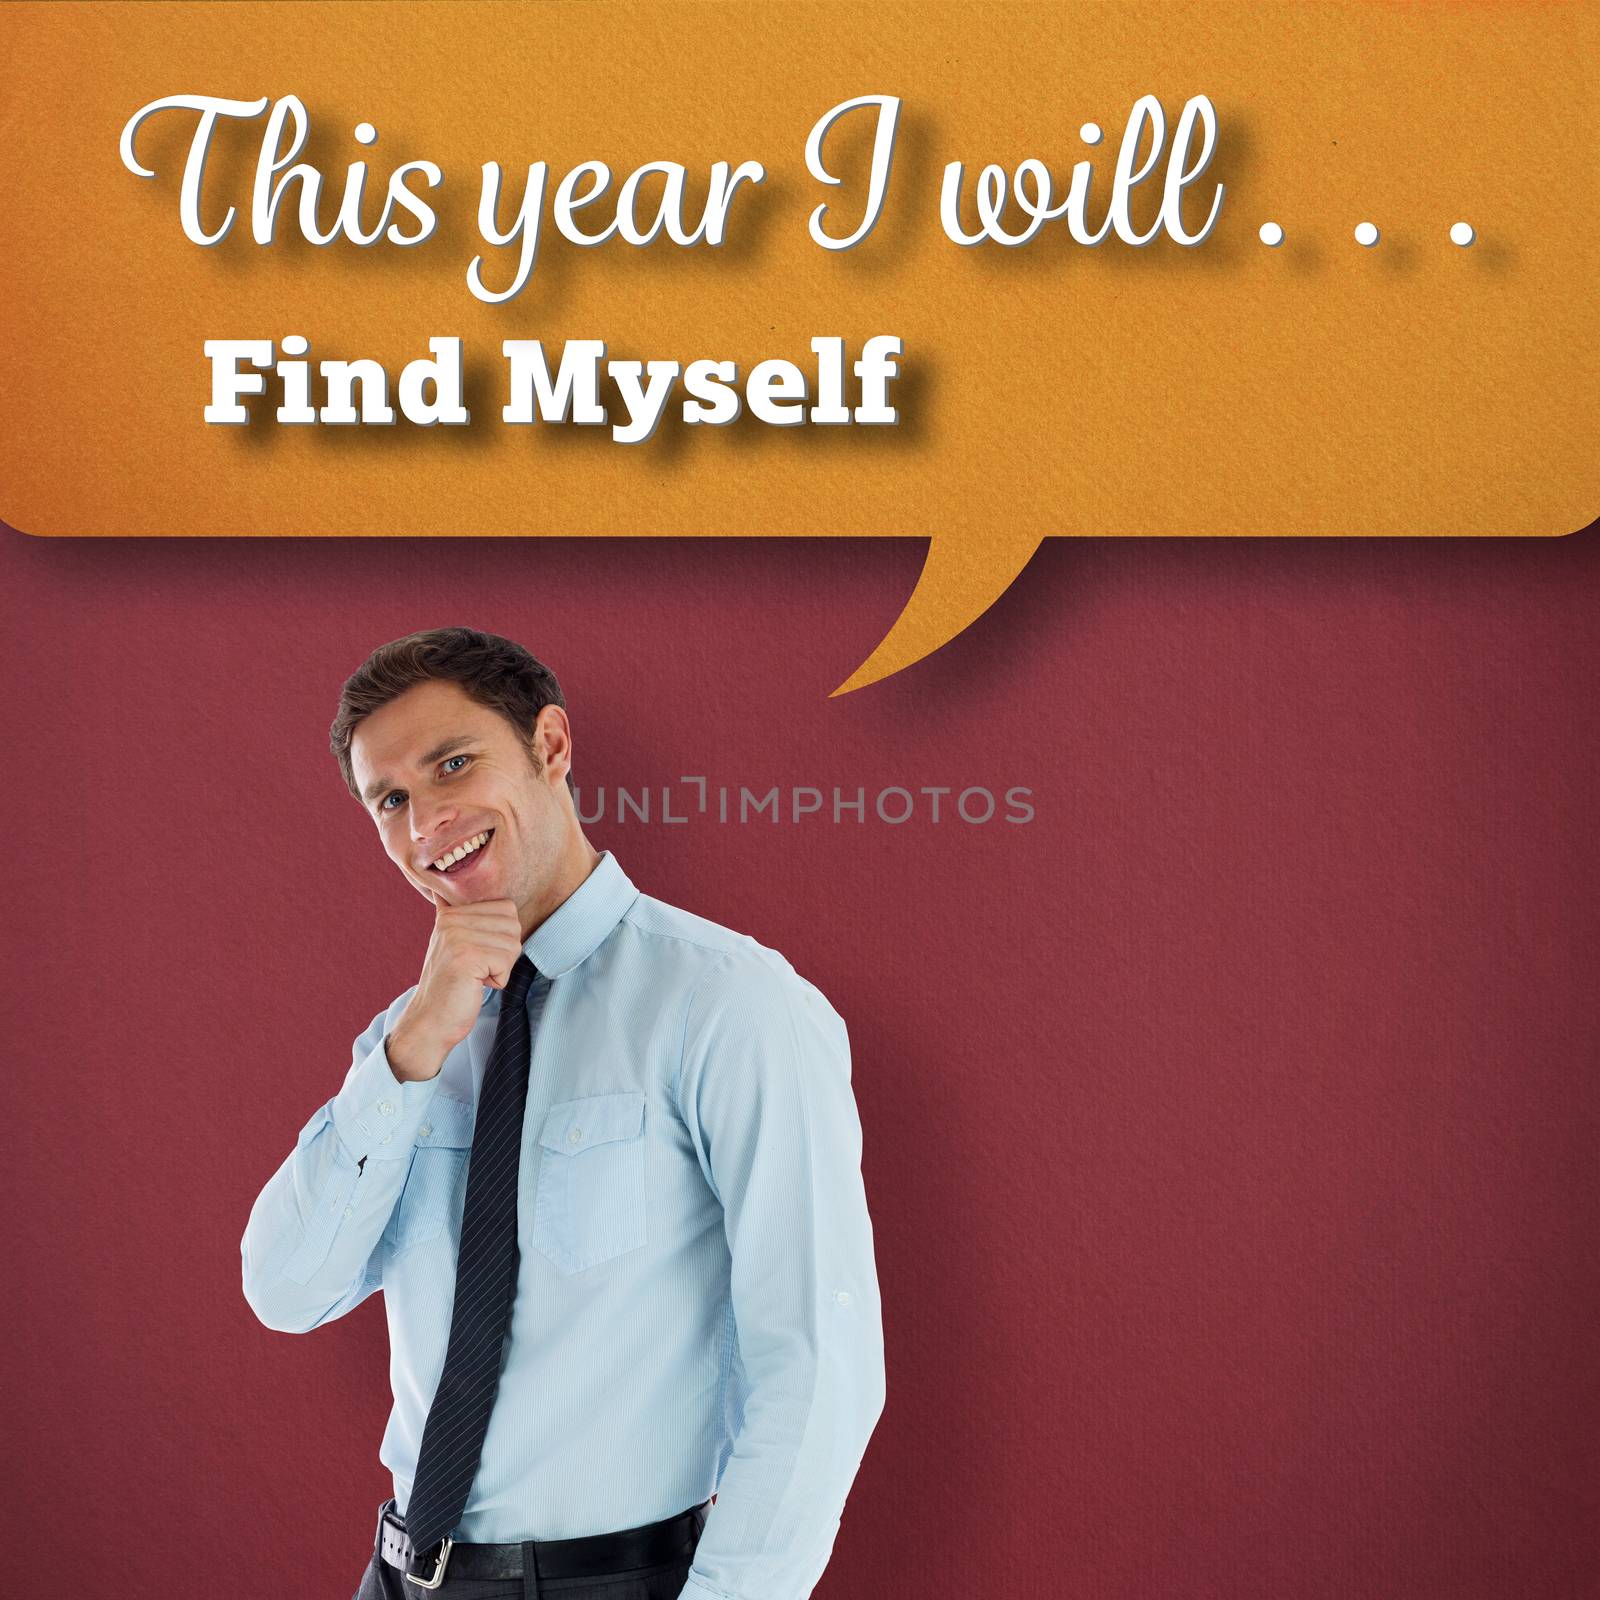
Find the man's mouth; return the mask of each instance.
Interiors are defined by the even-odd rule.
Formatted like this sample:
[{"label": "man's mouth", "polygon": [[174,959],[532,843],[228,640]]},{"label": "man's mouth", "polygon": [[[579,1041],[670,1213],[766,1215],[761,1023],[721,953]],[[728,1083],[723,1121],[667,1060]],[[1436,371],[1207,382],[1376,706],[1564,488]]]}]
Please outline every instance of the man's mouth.
[{"label": "man's mouth", "polygon": [[467,840],[431,863],[429,869],[445,875],[453,875],[474,862],[493,836],[494,830],[490,829]]}]

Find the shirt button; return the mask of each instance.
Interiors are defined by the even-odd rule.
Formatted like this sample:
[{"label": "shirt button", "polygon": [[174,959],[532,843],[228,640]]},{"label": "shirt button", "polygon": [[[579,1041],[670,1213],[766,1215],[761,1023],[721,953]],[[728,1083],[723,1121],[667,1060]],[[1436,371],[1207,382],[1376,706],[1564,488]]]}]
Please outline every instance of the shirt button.
[{"label": "shirt button", "polygon": [[430,1136],[433,1130],[430,1124],[425,1123],[418,1130],[419,1136],[424,1137]]},{"label": "shirt button", "polygon": [[346,1207],[343,1214],[347,1219],[353,1216],[353,1208]]},{"label": "shirt button", "polygon": [[394,1105],[390,1100],[385,1100],[379,1103],[379,1110],[383,1115],[388,1116],[393,1115],[394,1111]]},{"label": "shirt button", "polygon": [[392,1141],[392,1134],[385,1134],[379,1142],[385,1145]]},{"label": "shirt button", "polygon": [[842,1289],[834,1291],[833,1298],[837,1304],[844,1305],[848,1305],[852,1299],[849,1291]]},{"label": "shirt button", "polygon": [[568,1142],[574,1145],[580,1143],[582,1139],[582,1132],[581,1128],[575,1127],[570,1130],[568,1137]]}]

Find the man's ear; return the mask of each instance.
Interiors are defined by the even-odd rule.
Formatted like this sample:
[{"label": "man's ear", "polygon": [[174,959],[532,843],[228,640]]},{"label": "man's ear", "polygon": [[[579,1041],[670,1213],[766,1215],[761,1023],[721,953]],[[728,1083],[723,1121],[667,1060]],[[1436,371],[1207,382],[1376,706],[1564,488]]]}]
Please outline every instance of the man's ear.
[{"label": "man's ear", "polygon": [[534,730],[534,747],[541,776],[556,784],[563,783],[571,765],[572,754],[570,724],[562,707],[548,705],[541,709]]}]

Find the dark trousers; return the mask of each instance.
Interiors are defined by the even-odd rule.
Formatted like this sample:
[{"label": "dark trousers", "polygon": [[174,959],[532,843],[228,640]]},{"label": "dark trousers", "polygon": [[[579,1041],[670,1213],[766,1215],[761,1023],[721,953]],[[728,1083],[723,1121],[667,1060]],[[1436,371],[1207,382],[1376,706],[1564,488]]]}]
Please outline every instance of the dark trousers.
[{"label": "dark trousers", "polygon": [[444,1583],[435,1591],[421,1590],[406,1580],[399,1570],[383,1560],[375,1537],[373,1555],[352,1600],[541,1600],[677,1600],[687,1579],[705,1514],[703,1507],[694,1519],[694,1534],[686,1543],[681,1558],[665,1564],[595,1577],[541,1578],[535,1569],[537,1561],[526,1561],[522,1578],[475,1579],[453,1578],[447,1569]]}]

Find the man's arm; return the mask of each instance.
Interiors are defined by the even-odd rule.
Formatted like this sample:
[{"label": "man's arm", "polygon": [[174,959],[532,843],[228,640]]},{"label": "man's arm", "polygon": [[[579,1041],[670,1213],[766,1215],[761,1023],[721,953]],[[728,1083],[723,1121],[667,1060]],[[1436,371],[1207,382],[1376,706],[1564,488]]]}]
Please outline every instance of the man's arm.
[{"label": "man's arm", "polygon": [[791,975],[729,959],[706,977],[690,1004],[678,1098],[704,1171],[724,1210],[738,1348],[748,1383],[743,1413],[681,1600],[807,1600],[831,1553],[845,1500],[885,1400],[881,1314],[870,1223],[860,1169],[861,1131],[851,1087],[848,1038],[843,1022],[814,988]]},{"label": "man's arm", "polygon": [[417,1132],[439,1083],[438,1076],[403,1083],[395,1078],[385,1046],[388,1019],[399,1014],[405,998],[378,1016],[354,1044],[352,1066],[338,1095],[319,1109],[301,1131],[295,1147],[263,1189],[253,1207],[241,1244],[244,1295],[259,1319],[270,1329],[303,1333],[354,1308],[380,1285],[376,1249],[404,1184]]},{"label": "man's arm", "polygon": [[351,1068],[341,1092],[318,1111],[301,1131],[296,1147],[257,1198],[241,1244],[245,1296],[263,1324],[280,1331],[305,1332],[352,1309],[380,1285],[376,1249],[404,1184],[416,1138],[447,1055],[470,1032],[484,999],[484,985],[502,989],[522,947],[517,909],[508,899],[450,907],[435,899],[435,922],[418,983],[371,1023],[355,1043]]}]

